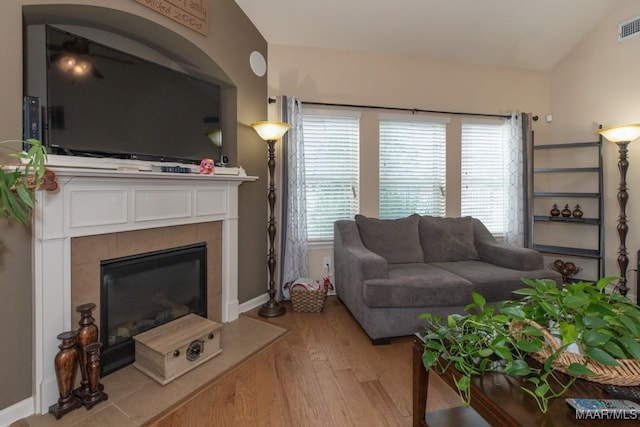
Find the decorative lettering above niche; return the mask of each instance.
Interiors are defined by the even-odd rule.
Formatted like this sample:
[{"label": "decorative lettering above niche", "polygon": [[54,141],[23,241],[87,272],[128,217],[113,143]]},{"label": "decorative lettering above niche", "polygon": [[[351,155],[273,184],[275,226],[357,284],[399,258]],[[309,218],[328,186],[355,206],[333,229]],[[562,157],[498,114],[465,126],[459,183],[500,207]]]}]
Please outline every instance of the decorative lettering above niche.
[{"label": "decorative lettering above niche", "polygon": [[209,23],[209,0],[133,0],[153,10],[162,15],[206,36],[208,35]]}]

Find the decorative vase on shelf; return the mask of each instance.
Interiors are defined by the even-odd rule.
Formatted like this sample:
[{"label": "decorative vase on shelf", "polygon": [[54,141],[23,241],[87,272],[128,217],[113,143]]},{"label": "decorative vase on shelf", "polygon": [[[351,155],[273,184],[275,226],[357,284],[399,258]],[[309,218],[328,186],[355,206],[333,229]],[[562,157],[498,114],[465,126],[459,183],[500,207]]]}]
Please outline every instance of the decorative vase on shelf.
[{"label": "decorative vase on shelf", "polygon": [[572,262],[565,262],[559,259],[558,259],[550,264],[551,269],[559,272],[562,276],[562,283],[568,283],[570,278],[582,270]]},{"label": "decorative vase on shelf", "polygon": [[553,206],[550,212],[550,214],[552,217],[556,217],[560,216],[560,211],[557,205],[558,204],[553,204]]},{"label": "decorative vase on shelf", "polygon": [[573,210],[572,214],[574,218],[582,218],[583,216],[583,212],[581,209],[580,205],[576,205],[574,210]]},{"label": "decorative vase on shelf", "polygon": [[566,204],[564,209],[561,212],[561,216],[567,218],[565,217],[570,217],[572,213],[570,209],[568,204]]}]

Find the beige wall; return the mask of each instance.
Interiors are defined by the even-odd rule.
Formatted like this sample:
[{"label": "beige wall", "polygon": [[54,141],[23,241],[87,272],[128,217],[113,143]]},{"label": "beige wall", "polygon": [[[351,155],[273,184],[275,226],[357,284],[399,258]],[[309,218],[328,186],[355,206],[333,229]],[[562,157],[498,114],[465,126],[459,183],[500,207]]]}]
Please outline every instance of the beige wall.
[{"label": "beige wall", "polygon": [[[134,38],[187,61],[209,73],[224,72],[230,83],[223,100],[232,121],[225,135],[225,151],[234,163],[243,166],[249,175],[254,175],[260,178],[257,182],[242,184],[239,195],[239,299],[242,303],[265,293],[266,287],[266,150],[265,145],[247,124],[259,120],[264,120],[267,114],[267,77],[257,77],[251,72],[248,59],[251,52],[257,50],[266,55],[267,47],[266,42],[233,0],[211,0],[209,37],[205,37],[131,0],[80,0],[67,4],[52,0],[8,0],[3,2],[0,18],[0,35],[3,41],[3,63],[0,90],[2,101],[0,105],[0,140],[15,139],[21,135],[21,112],[23,63],[22,54],[23,17],[30,23],[52,23],[91,26]],[[4,352],[0,370],[0,410],[29,397],[31,393],[31,300],[30,253],[27,235],[22,231],[5,232],[6,222],[0,224],[0,237],[11,253],[2,253],[0,267],[0,340],[19,351]],[[14,308],[19,308],[20,316],[16,315]]]},{"label": "beige wall", "polygon": [[[550,131],[550,142],[593,140],[598,123],[609,126],[640,122],[640,55],[640,37],[634,37],[622,42],[617,42],[617,25],[640,15],[640,4],[634,0],[624,0],[551,72],[551,110],[553,121]],[[619,209],[616,197],[620,177],[617,167],[618,152],[616,144],[604,142],[605,238],[606,263],[605,275],[619,275],[616,259],[619,242],[616,228]],[[630,261],[629,268],[635,269],[637,261],[636,253],[640,247],[640,223],[637,219],[640,212],[640,140],[629,145],[629,159],[630,165],[627,177],[629,196],[627,211],[629,230],[627,245]],[[636,294],[636,272],[631,272],[628,276],[632,293]]]},{"label": "beige wall", "polygon": [[[269,96],[285,95],[298,97],[304,101],[382,106],[389,107],[499,114],[506,114],[513,111],[534,113],[542,117],[550,110],[549,73],[455,63],[394,56],[386,56],[335,50],[269,45]],[[361,200],[360,212],[366,215],[376,216],[378,212],[378,169],[377,110],[363,110],[361,121],[360,172]],[[460,174],[459,118],[454,117],[448,127],[447,150],[447,215],[459,215]],[[315,278],[323,276],[322,256],[332,255],[332,248],[312,248],[309,252],[310,275]],[[537,133],[544,136],[548,131],[548,125],[541,119],[533,126]]]},{"label": "beige wall", "polygon": [[0,366],[0,410],[31,395],[32,387],[31,383],[32,325],[32,303],[31,256],[29,234],[29,230],[14,222],[0,221],[0,338],[3,348]]}]

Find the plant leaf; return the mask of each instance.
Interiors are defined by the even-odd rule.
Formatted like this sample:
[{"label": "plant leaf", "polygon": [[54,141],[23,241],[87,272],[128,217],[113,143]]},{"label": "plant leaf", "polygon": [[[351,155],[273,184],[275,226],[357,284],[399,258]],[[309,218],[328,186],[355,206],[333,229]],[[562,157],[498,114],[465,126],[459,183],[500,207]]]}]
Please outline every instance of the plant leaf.
[{"label": "plant leaf", "polygon": [[603,349],[610,354],[615,357],[619,359],[623,359],[627,357],[627,355],[621,347],[612,340],[609,340],[603,347]]},{"label": "plant leaf", "polygon": [[499,357],[502,359],[509,361],[513,360],[513,356],[511,352],[507,347],[499,346],[494,348],[494,353]]},{"label": "plant leaf", "polygon": [[591,376],[595,375],[595,373],[584,365],[577,363],[572,363],[568,366],[567,371],[568,375],[576,376]]},{"label": "plant leaf", "polygon": [[22,203],[30,208],[33,208],[33,196],[32,192],[27,189],[24,186],[20,185],[16,187],[16,192],[19,198]]},{"label": "plant leaf", "polygon": [[478,354],[479,356],[485,358],[490,356],[494,354],[494,351],[490,348],[479,349]]},{"label": "plant leaf", "polygon": [[542,346],[540,341],[534,342],[536,341],[522,340],[518,340],[516,343],[517,348],[525,352],[532,353],[533,353],[537,352],[541,350]]},{"label": "plant leaf", "polygon": [[618,338],[618,340],[632,357],[640,361],[640,345],[633,337],[629,336],[623,336]]},{"label": "plant leaf", "polygon": [[529,365],[523,360],[515,360],[508,369],[505,370],[508,375],[519,376],[525,376],[531,374],[531,369]]},{"label": "plant leaf", "polygon": [[537,292],[535,289],[529,288],[523,288],[513,291],[514,294],[519,295],[527,295],[532,296],[537,294]]},{"label": "plant leaf", "polygon": [[472,294],[472,298],[475,304],[481,308],[485,306],[486,304],[486,299],[480,294],[476,292],[473,292]]},{"label": "plant leaf", "polygon": [[596,348],[588,347],[586,351],[587,356],[596,361],[604,365],[609,366],[619,366],[620,364],[616,359],[600,348]]},{"label": "plant leaf", "polygon": [[602,278],[596,282],[596,288],[600,291],[601,291],[609,284],[614,281],[619,279],[620,278],[616,277],[609,276],[607,277]]},{"label": "plant leaf", "polygon": [[625,326],[629,329],[633,336],[637,336],[638,334],[638,330],[636,322],[631,318],[623,315],[624,316],[619,316],[617,319]]},{"label": "plant leaf", "polygon": [[508,306],[510,307],[503,307],[500,311],[511,318],[517,320],[522,320],[526,317],[526,313],[525,312],[522,308],[518,307],[514,307]]},{"label": "plant leaf", "polygon": [[582,320],[583,323],[585,327],[593,329],[604,328],[608,326],[607,322],[601,318],[592,316],[584,316]]},{"label": "plant leaf", "polygon": [[431,340],[427,339],[426,341],[425,339],[425,348],[427,348],[439,351],[443,351],[444,349],[443,344],[438,340]]},{"label": "plant leaf", "polygon": [[428,351],[424,351],[422,355],[422,361],[424,366],[427,370],[431,368],[431,367],[435,365],[439,357],[439,353],[437,352]]},{"label": "plant leaf", "polygon": [[549,384],[543,383],[536,388],[534,392],[536,396],[543,397],[549,392],[550,388]]},{"label": "plant leaf", "polygon": [[469,376],[465,375],[463,375],[460,379],[456,380],[455,379],[456,386],[459,390],[463,391],[464,390],[468,390],[470,387],[471,381]]},{"label": "plant leaf", "polygon": [[598,347],[602,346],[611,339],[611,336],[594,330],[588,330],[584,331],[582,339],[585,344],[590,347]]},{"label": "plant leaf", "polygon": [[560,322],[560,329],[562,341],[562,344],[566,346],[576,341],[578,337],[579,333],[575,325],[564,322]]},{"label": "plant leaf", "polygon": [[567,307],[574,308],[581,307],[586,305],[590,302],[589,298],[585,295],[567,295],[562,300],[563,304]]},{"label": "plant leaf", "polygon": [[527,336],[538,337],[542,337],[543,335],[542,331],[539,328],[529,325],[522,330],[523,335]]}]

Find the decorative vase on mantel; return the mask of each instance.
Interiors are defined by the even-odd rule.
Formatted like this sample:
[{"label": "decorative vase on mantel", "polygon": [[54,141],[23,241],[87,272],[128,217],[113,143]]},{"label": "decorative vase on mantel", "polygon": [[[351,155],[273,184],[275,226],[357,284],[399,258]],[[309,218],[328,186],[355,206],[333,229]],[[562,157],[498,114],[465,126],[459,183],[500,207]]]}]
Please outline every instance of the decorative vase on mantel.
[{"label": "decorative vase on mantel", "polygon": [[560,211],[557,205],[558,204],[553,204],[551,211],[550,209],[550,214],[552,217],[556,217],[560,216]]},{"label": "decorative vase on mantel", "polygon": [[571,217],[572,212],[570,209],[568,204],[566,204],[564,208],[561,212],[561,216],[565,218]]}]

